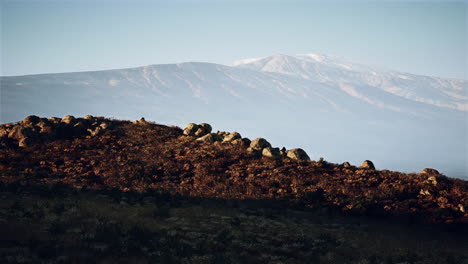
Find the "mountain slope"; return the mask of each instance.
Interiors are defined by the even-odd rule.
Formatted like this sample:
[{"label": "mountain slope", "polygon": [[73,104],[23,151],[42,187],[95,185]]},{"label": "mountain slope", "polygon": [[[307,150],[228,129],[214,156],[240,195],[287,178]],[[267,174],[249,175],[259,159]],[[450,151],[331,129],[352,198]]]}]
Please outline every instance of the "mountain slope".
[{"label": "mountain slope", "polygon": [[1,122],[12,122],[31,114],[54,116],[95,114],[136,120],[142,116],[164,123],[176,124],[181,126],[194,121],[216,123],[223,130],[239,129],[246,136],[264,136],[287,147],[300,146],[308,151],[315,158],[322,156],[334,162],[350,161],[356,163],[371,157],[379,168],[397,169],[409,172],[432,166],[453,177],[467,177],[466,134],[466,101],[467,81],[441,79],[386,71],[328,56],[310,55],[287,56],[279,55],[261,59],[238,62],[233,66],[205,63],[188,63],[157,65],[128,69],[88,72],[1,77]]}]

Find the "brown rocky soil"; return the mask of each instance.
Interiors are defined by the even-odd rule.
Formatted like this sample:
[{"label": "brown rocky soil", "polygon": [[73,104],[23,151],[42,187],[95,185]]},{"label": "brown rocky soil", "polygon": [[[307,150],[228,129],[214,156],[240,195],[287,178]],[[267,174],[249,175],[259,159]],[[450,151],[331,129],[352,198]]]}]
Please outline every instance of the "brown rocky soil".
[{"label": "brown rocky soil", "polygon": [[[142,120],[134,122],[114,120],[89,116],[82,118],[67,117],[46,119],[32,116],[18,123],[0,125],[0,182],[7,184],[13,183],[54,185],[63,184],[80,189],[112,189],[141,192],[158,189],[189,197],[233,199],[269,199],[284,200],[294,206],[298,205],[309,208],[327,207],[351,214],[401,217],[423,222],[467,225],[468,221],[468,182],[460,179],[451,179],[433,170],[425,170],[419,174],[373,169],[373,163],[366,161],[362,167],[329,163],[323,160],[309,161],[307,154],[300,152],[304,159],[293,159],[292,151],[280,150],[272,154],[270,143],[259,140],[252,141],[226,132],[212,133],[208,124],[191,126],[191,131],[185,133],[181,128],[160,125]],[[211,140],[195,140],[211,134]],[[19,143],[27,137],[27,144]],[[272,157],[261,156],[264,152]],[[261,148],[269,148],[265,152]]]}]

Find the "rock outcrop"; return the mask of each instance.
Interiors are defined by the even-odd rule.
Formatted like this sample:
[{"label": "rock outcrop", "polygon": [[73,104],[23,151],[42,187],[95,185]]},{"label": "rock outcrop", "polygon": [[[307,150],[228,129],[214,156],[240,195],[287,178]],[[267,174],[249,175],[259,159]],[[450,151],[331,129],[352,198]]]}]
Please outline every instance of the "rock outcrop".
[{"label": "rock outcrop", "polygon": [[349,168],[353,166],[349,163],[349,162],[345,162],[341,165],[345,168]]},{"label": "rock outcrop", "polygon": [[223,142],[231,142],[238,139],[242,139],[241,135],[237,132],[231,132],[233,133],[228,133],[228,134],[224,136]]},{"label": "rock outcrop", "polygon": [[433,185],[437,185],[438,183],[437,178],[435,176],[431,176],[427,178],[426,181],[428,183]]},{"label": "rock outcrop", "polygon": [[440,174],[439,173],[436,169],[430,168],[425,168],[419,173],[421,174],[436,175]]},{"label": "rock outcrop", "polygon": [[304,150],[300,148],[297,148],[289,150],[286,152],[286,156],[294,160],[301,161],[310,161],[310,158]]},{"label": "rock outcrop", "polygon": [[263,138],[257,138],[250,142],[250,147],[252,150],[261,151],[265,148],[269,147],[270,148],[272,147],[270,143],[266,140]]},{"label": "rock outcrop", "polygon": [[186,136],[196,137],[196,141],[208,143],[227,144],[237,145],[245,147],[245,151],[257,156],[261,156],[274,159],[279,159],[287,157],[299,161],[310,161],[310,158],[304,150],[299,148],[288,150],[284,147],[280,150],[279,148],[273,148],[271,144],[264,138],[257,138],[251,141],[247,138],[242,138],[241,134],[237,132],[233,132],[231,133],[223,131],[218,131],[215,133],[211,133],[212,129],[211,125],[204,123],[199,124],[189,123],[182,132]]},{"label": "rock outcrop", "polygon": [[70,115],[67,115],[62,118],[55,117],[47,118],[42,118],[32,115],[19,122],[0,125],[0,141],[3,144],[9,141],[10,143],[15,142],[20,147],[27,147],[34,143],[61,138],[66,139],[66,138],[86,136],[95,136],[103,131],[112,127],[112,123],[100,117],[95,117],[88,115],[83,118],[76,118]]},{"label": "rock outcrop", "polygon": [[359,167],[359,168],[364,169],[370,169],[374,170],[375,168],[374,163],[373,165],[372,161],[368,160],[365,160]]},{"label": "rock outcrop", "polygon": [[262,156],[268,157],[269,158],[280,159],[282,157],[280,152],[279,148],[275,148],[267,147],[262,149]]},{"label": "rock outcrop", "polygon": [[218,142],[222,141],[222,137],[219,135],[215,133],[209,133],[197,139],[197,141],[208,142],[212,143],[214,142]]},{"label": "rock outcrop", "polygon": [[195,131],[194,135],[197,137],[201,137],[206,135],[212,132],[212,128],[209,124],[205,123],[202,123],[198,125],[198,129]]}]

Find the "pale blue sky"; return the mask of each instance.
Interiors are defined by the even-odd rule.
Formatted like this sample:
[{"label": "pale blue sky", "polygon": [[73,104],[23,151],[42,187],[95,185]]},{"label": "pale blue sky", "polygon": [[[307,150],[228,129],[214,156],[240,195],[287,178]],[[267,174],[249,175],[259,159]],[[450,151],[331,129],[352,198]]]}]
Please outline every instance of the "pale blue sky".
[{"label": "pale blue sky", "polygon": [[348,57],[362,62],[413,73],[443,77],[468,79],[467,54],[467,1],[451,2],[418,1],[411,3],[396,1],[383,3],[378,2],[335,1],[331,3],[312,1],[155,1],[75,1],[71,0],[49,1],[1,0],[1,74],[5,76],[57,72],[81,71],[133,67],[142,65],[196,61],[227,63],[242,58],[268,56],[274,54],[318,53]]}]

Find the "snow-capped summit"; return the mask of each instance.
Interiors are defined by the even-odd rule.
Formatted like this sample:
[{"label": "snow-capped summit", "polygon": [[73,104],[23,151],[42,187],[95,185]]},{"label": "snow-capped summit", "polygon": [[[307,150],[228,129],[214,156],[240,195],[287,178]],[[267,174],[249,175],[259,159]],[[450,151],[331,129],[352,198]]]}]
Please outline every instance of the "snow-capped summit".
[{"label": "snow-capped summit", "polygon": [[444,79],[399,72],[385,69],[356,62],[345,58],[333,56],[314,54],[309,54],[287,55],[278,54],[267,57],[251,59],[246,59],[234,62],[232,65],[239,67],[266,72],[278,73],[327,84],[338,87],[353,96],[362,98],[361,91],[363,87],[374,87],[392,95],[431,105],[464,111],[468,111],[468,81],[462,80]]}]

